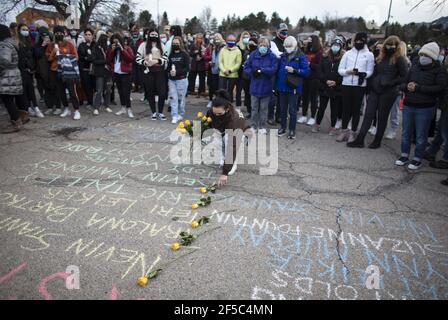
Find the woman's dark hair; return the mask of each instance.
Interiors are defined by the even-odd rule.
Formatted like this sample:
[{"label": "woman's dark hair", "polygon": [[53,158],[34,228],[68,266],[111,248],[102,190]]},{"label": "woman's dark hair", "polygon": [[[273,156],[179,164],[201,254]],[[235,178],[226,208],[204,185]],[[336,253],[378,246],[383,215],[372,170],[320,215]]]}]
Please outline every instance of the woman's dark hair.
[{"label": "woman's dark hair", "polygon": [[90,32],[92,35],[93,37],[95,33],[94,33],[93,29],[92,29],[88,27],[85,29],[84,30],[84,35],[86,32]]},{"label": "woman's dark hair", "polygon": [[233,109],[233,105],[232,105],[230,96],[227,90],[222,89],[215,91],[215,97],[212,102],[212,107],[223,107],[226,109]]},{"label": "woman's dark hair", "polygon": [[150,28],[147,34],[146,45],[146,54],[150,54],[152,49],[152,44],[149,38],[151,33],[156,32],[158,35],[158,37],[156,41],[156,46],[160,51],[162,56],[163,54],[162,46],[161,44],[160,35],[157,29],[155,28]]},{"label": "woman's dark hair", "polygon": [[6,39],[11,37],[11,33],[9,27],[5,25],[1,24],[0,25],[0,41],[2,41]]},{"label": "woman's dark hair", "polygon": [[322,47],[321,41],[320,40],[318,36],[314,35],[312,35],[311,38],[311,43],[309,43],[307,50],[307,51],[315,53],[319,51]]},{"label": "woman's dark hair", "polygon": [[105,50],[107,49],[107,40],[108,38],[106,34],[101,34],[99,38],[97,44]]},{"label": "woman's dark hair", "polygon": [[31,41],[29,36],[27,37],[22,36],[20,32],[20,31],[23,26],[29,27],[25,24],[24,23],[20,23],[17,27],[17,32],[19,41],[19,45],[24,47],[28,47],[31,46]]},{"label": "woman's dark hair", "polygon": [[116,38],[123,47],[123,40],[122,36],[118,33],[116,33],[112,35],[110,39],[111,44],[113,43]]},{"label": "woman's dark hair", "polygon": [[182,28],[178,25],[173,25],[172,27],[171,25],[170,31],[170,35],[175,36],[182,37]]}]

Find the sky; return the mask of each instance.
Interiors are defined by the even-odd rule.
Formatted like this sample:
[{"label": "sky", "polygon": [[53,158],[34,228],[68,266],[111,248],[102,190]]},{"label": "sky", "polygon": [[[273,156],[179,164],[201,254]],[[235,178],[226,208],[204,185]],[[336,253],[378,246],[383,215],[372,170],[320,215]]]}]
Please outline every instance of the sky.
[{"label": "sky", "polygon": [[[236,14],[242,16],[263,11],[269,16],[276,10],[282,18],[288,16],[292,24],[296,24],[299,18],[303,16],[312,17],[316,16],[321,19],[327,12],[331,17],[362,16],[368,21],[373,20],[382,23],[387,19],[390,0],[268,0],[258,0],[254,1],[236,0],[159,0],[160,15],[166,10],[171,23],[178,17],[183,24],[186,18],[190,18],[194,16],[199,16],[205,6],[211,6],[213,16],[217,17],[219,22],[226,16]],[[448,16],[448,6],[436,12],[435,13],[431,6],[423,5],[418,9],[411,12],[412,4],[418,0],[393,0],[392,13],[392,17],[391,22],[399,22],[403,24],[413,22],[431,22],[442,16]],[[157,0],[136,0],[138,11],[145,9],[149,10],[154,16],[157,16]],[[433,0],[427,0],[429,3]]]}]

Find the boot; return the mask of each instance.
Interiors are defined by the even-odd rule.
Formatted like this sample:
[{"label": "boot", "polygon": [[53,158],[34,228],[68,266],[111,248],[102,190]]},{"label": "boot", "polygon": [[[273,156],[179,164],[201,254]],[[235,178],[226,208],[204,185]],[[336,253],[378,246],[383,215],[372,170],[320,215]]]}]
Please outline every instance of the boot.
[{"label": "boot", "polygon": [[21,121],[23,125],[28,123],[30,121],[30,117],[28,112],[23,110],[19,110],[20,116]]},{"label": "boot", "polygon": [[371,149],[379,149],[381,146],[381,142],[375,139],[369,146],[368,148]]},{"label": "boot", "polygon": [[349,142],[347,143],[347,147],[352,148],[364,148],[364,142],[360,140],[362,139],[357,138],[357,139],[353,140],[355,141]]},{"label": "boot", "polygon": [[20,118],[19,119],[15,121],[11,121],[11,125],[2,130],[2,134],[9,134],[19,132],[23,126],[22,121]]}]

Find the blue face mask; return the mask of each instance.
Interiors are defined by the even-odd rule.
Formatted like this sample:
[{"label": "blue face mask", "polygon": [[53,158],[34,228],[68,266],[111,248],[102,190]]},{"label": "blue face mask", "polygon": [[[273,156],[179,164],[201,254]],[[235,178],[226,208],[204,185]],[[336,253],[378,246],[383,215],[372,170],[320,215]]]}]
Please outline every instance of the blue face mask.
[{"label": "blue face mask", "polygon": [[33,31],[32,33],[31,31],[31,36],[32,38],[36,38],[37,37],[39,33],[35,31]]},{"label": "blue face mask", "polygon": [[336,55],[337,54],[339,53],[341,49],[338,45],[335,45],[331,47],[332,53]]},{"label": "blue face mask", "polygon": [[231,48],[235,47],[236,43],[234,42],[227,42],[228,47]]},{"label": "blue face mask", "polygon": [[268,48],[266,47],[259,47],[258,49],[261,55],[266,55],[268,51]]}]

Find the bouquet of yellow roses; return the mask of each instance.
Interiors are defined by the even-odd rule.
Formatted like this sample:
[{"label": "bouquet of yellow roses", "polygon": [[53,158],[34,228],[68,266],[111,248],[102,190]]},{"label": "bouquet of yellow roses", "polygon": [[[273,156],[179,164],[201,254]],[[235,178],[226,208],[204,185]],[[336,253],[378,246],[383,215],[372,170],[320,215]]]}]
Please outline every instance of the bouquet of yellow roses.
[{"label": "bouquet of yellow roses", "polygon": [[[207,130],[211,128],[212,119],[211,118],[206,116],[201,112],[200,111],[197,115],[197,119],[201,121],[201,138],[202,140],[203,133]],[[193,134],[193,121],[187,120],[179,123],[176,129],[176,131],[180,132],[181,133],[188,133],[192,138]]]}]

